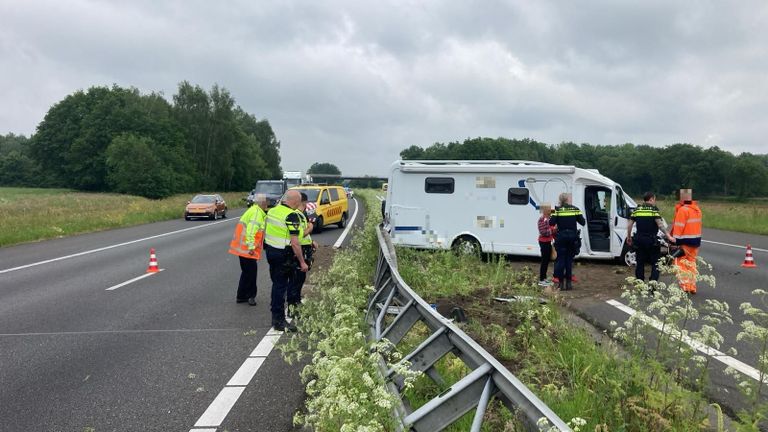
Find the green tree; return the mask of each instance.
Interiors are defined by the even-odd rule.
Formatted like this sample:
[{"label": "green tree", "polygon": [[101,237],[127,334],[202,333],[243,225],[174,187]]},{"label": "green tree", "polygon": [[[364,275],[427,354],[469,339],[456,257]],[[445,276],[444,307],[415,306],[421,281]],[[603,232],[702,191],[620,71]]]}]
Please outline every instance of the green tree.
[{"label": "green tree", "polygon": [[145,196],[149,198],[160,198],[168,196],[175,192],[174,181],[175,174],[168,166],[164,165],[154,150],[157,146],[152,139],[131,134],[123,134],[114,138],[106,151],[106,162],[109,184],[114,192]]},{"label": "green tree", "polygon": [[341,172],[337,166],[331,163],[326,162],[322,163],[317,162],[312,164],[312,165],[307,171],[308,174],[320,174],[341,175]]}]

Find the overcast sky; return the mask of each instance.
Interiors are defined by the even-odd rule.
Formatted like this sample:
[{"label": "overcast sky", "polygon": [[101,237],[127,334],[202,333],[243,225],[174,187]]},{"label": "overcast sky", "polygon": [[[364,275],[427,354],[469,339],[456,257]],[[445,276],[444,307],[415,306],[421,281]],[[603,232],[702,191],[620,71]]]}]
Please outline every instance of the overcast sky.
[{"label": "overcast sky", "polygon": [[305,170],[314,161],[334,162],[346,174],[382,174],[403,148],[480,136],[536,139],[548,143],[567,141],[607,144],[635,143],[661,146],[684,141],[705,147],[716,146],[735,152],[768,153],[768,1],[561,1],[281,1],[40,1],[0,0],[0,133],[32,134],[51,105],[74,91],[96,85],[134,86],[144,92],[161,91],[170,99],[179,81],[186,80],[209,89],[215,82],[227,88],[245,110],[270,121],[281,144],[284,170]]}]

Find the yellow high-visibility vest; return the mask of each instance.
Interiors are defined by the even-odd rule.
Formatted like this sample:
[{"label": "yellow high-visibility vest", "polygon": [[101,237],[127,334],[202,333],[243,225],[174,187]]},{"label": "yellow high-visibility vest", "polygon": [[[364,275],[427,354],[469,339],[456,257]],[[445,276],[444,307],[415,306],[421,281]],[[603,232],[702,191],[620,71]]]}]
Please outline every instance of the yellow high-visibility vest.
[{"label": "yellow high-visibility vest", "polygon": [[286,219],[295,210],[281,203],[268,211],[266,217],[266,227],[264,239],[267,245],[280,249],[284,249],[290,245],[290,235]]},{"label": "yellow high-visibility vest", "polygon": [[[243,214],[235,228],[234,234],[230,244],[229,253],[251,259],[259,259],[261,255],[264,232],[266,221],[266,213],[257,205],[253,205]],[[255,251],[253,255],[249,254],[251,250]]]}]

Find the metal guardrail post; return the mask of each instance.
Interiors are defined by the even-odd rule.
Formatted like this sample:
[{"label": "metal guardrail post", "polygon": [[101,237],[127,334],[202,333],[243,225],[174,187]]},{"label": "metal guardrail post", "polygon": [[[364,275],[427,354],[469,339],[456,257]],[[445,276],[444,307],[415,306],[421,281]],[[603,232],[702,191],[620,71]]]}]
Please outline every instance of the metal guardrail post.
[{"label": "metal guardrail post", "polygon": [[[433,332],[414,349],[405,355],[402,361],[410,362],[410,369],[423,372],[435,382],[442,385],[442,378],[433,366],[448,353],[454,353],[472,371],[445,391],[414,411],[410,411],[405,404],[396,408],[398,418],[402,420],[401,429],[422,432],[434,432],[443,430],[474,408],[475,410],[471,431],[479,431],[488,405],[492,398],[497,398],[511,410],[520,414],[525,426],[532,431],[538,431],[537,422],[543,418],[558,431],[572,431],[569,427],[520,381],[491,355],[450,321],[438,313],[409,287],[397,271],[396,254],[388,235],[380,226],[377,230],[380,251],[374,283],[374,292],[371,296],[366,314],[366,320],[370,327],[370,338],[376,342],[385,338],[396,346],[419,321],[424,324]],[[387,381],[387,387],[402,400],[400,393],[404,379],[392,369],[388,368],[382,358],[380,362],[380,371]],[[397,316],[384,328],[387,313]]]}]

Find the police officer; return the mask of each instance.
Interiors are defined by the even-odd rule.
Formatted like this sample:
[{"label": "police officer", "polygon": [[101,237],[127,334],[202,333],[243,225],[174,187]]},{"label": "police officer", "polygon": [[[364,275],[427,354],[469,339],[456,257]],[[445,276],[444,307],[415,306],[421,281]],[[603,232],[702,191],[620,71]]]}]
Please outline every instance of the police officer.
[{"label": "police officer", "polygon": [[[636,254],[636,264],[635,277],[640,280],[645,280],[645,265],[651,263],[651,268],[650,281],[658,281],[659,277],[658,262],[660,255],[660,245],[658,241],[658,234],[659,230],[664,230],[664,224],[658,208],[656,206],[656,196],[651,192],[646,192],[643,196],[644,202],[634,209],[631,214],[627,232],[627,244],[634,247]],[[632,230],[635,223],[637,227],[635,235],[632,237]]]},{"label": "police officer", "polygon": [[[300,192],[301,202],[298,208],[295,210],[299,217],[300,221],[299,243],[300,243],[305,262],[307,263],[308,269],[311,269],[314,252],[318,246],[312,239],[310,235],[312,231],[315,215],[313,211],[311,215],[307,209],[308,196],[304,192]],[[287,295],[288,311],[288,315],[294,317],[297,315],[296,310],[301,303],[301,290],[306,279],[307,273],[294,266],[294,274]]]},{"label": "police officer", "polygon": [[272,282],[271,304],[272,322],[273,328],[278,331],[296,331],[296,326],[286,321],[285,316],[285,307],[286,295],[294,275],[294,258],[298,263],[298,267],[301,272],[307,272],[308,266],[304,259],[299,240],[301,225],[299,217],[295,210],[299,207],[301,200],[299,190],[288,190],[282,202],[268,211],[265,238],[267,257],[270,267],[270,275]]},{"label": "police officer", "polygon": [[572,271],[573,259],[578,253],[581,244],[579,231],[577,229],[577,223],[583,226],[586,222],[580,209],[572,205],[572,198],[570,193],[561,193],[559,197],[560,207],[556,207],[555,211],[550,215],[549,225],[557,227],[557,232],[555,236],[555,247],[557,254],[555,265],[554,276],[559,280],[558,287],[561,290],[572,290]]}]

